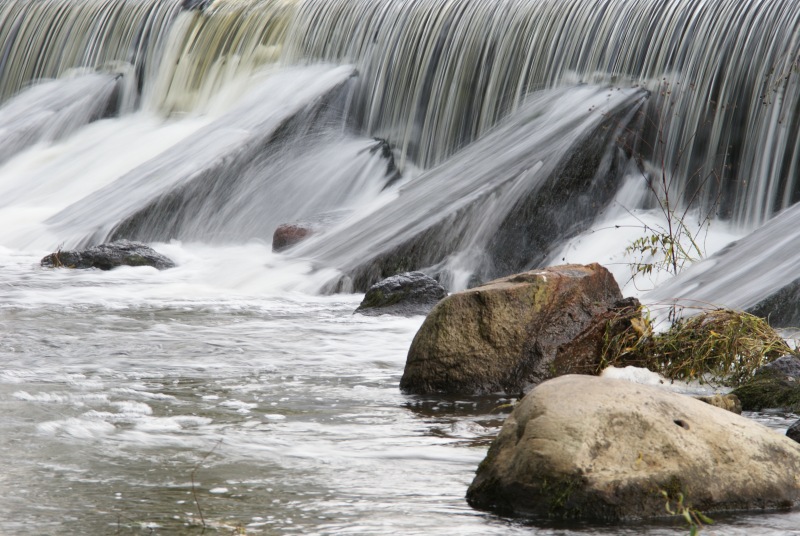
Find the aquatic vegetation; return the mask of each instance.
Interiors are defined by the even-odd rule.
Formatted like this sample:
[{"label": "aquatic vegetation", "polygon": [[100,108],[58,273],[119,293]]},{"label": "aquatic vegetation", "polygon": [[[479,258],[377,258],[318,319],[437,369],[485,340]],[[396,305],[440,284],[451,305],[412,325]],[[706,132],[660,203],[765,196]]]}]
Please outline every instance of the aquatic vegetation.
[{"label": "aquatic vegetation", "polygon": [[719,383],[735,386],[752,377],[761,366],[792,351],[785,341],[765,320],[745,312],[723,309],[708,310],[693,316],[676,320],[668,330],[662,333],[654,333],[652,320],[643,307],[641,317],[631,319],[624,329],[607,332],[601,359],[601,369],[610,366],[623,367],[629,365],[645,367],[672,379]]}]

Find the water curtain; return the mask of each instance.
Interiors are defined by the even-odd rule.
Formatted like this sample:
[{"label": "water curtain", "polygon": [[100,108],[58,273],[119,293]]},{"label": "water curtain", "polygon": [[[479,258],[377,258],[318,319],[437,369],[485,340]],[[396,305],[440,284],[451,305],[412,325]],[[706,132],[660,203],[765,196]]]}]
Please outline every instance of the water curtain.
[{"label": "water curtain", "polygon": [[360,72],[360,84],[352,121],[363,133],[387,139],[400,152],[400,162],[428,168],[442,162],[516,111],[531,91],[587,83],[618,87],[641,86],[652,92],[645,135],[634,151],[649,163],[648,174],[655,180],[666,173],[673,197],[712,209],[743,224],[757,224],[800,198],[795,182],[800,169],[800,0],[600,0],[219,0],[212,2],[180,2],[176,0],[11,0],[0,6],[0,99],[5,99],[34,79],[57,76],[73,67],[99,68],[114,62],[133,63],[148,104],[163,113],[183,112],[201,105],[226,82],[273,63],[353,63]]}]

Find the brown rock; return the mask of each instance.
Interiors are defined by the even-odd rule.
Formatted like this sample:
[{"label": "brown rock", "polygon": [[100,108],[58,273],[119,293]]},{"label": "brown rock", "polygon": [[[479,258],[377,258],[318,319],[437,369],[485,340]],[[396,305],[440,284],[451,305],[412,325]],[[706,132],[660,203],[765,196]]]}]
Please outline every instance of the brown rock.
[{"label": "brown rock", "polygon": [[602,357],[605,343],[608,338],[613,337],[630,328],[632,319],[641,319],[642,315],[640,302],[635,298],[626,298],[614,304],[612,308],[593,318],[586,327],[572,340],[558,347],[552,368],[555,376],[567,374],[598,374],[603,369]]},{"label": "brown rock", "polygon": [[273,252],[280,252],[302,241],[312,234],[314,230],[312,226],[298,223],[286,223],[277,227],[273,235],[272,248]]},{"label": "brown rock", "polygon": [[439,302],[429,314],[412,342],[400,387],[407,392],[488,393],[501,391],[518,394],[555,374],[553,363],[558,347],[574,339],[595,317],[608,311],[621,297],[617,283],[609,272],[598,264],[586,265],[568,265],[531,271],[499,279],[473,289],[453,294]]},{"label": "brown rock", "polygon": [[742,403],[736,395],[732,394],[720,395],[722,394],[715,394],[710,396],[698,396],[697,399],[708,404],[738,414],[742,414]]}]

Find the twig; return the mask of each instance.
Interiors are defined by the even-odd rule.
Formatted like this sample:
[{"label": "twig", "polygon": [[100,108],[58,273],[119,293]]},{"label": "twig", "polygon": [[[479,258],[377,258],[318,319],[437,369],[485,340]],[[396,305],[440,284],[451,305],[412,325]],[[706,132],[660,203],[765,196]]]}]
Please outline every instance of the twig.
[{"label": "twig", "polygon": [[192,495],[199,514],[203,529],[201,534],[205,533],[206,525],[201,507],[197,495],[195,481],[195,476],[196,472],[205,461],[221,444],[223,440],[220,438],[211,450],[206,453],[196,464],[190,474]]}]

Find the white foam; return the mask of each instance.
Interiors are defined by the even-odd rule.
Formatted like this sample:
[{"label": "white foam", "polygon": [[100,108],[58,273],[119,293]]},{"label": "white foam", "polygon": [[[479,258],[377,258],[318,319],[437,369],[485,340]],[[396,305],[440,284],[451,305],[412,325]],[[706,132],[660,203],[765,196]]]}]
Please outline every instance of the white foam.
[{"label": "white foam", "polygon": [[619,368],[611,366],[602,371],[601,376],[605,378],[624,380],[634,383],[646,385],[657,385],[659,386],[668,384],[669,380],[657,373],[650,371],[649,369],[631,366],[627,366],[623,368]]},{"label": "white foam", "polygon": [[68,418],[70,419],[43,422],[37,425],[37,430],[41,433],[49,435],[64,435],[80,439],[98,439],[109,435],[115,432],[116,428],[114,425],[104,420],[89,420],[77,418]]}]

